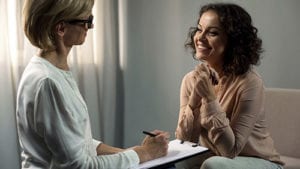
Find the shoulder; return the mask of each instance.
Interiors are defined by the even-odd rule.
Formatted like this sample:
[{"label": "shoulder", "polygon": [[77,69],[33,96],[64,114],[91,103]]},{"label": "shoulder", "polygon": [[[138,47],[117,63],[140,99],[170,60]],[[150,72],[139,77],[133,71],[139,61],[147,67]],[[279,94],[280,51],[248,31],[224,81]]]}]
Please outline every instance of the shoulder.
[{"label": "shoulder", "polygon": [[42,58],[35,56],[34,55],[26,67],[22,75],[22,79],[27,80],[34,81],[34,82],[38,81],[42,79],[49,78],[47,77],[53,76],[52,74],[54,73],[53,70]]},{"label": "shoulder", "polygon": [[258,85],[263,86],[263,80],[261,76],[256,70],[256,69],[253,68],[251,69],[246,73],[245,72],[245,76],[244,74],[241,79],[243,79],[241,80],[245,82],[243,84],[253,85],[257,86]]},{"label": "shoulder", "polygon": [[193,71],[188,72],[187,75],[186,73],[182,79],[181,85],[184,87],[191,87],[192,83],[194,78]]},{"label": "shoulder", "polygon": [[192,80],[194,76],[193,73],[193,71],[189,71],[191,72],[186,73],[183,78],[182,80],[183,82],[187,82]]},{"label": "shoulder", "polygon": [[250,96],[248,97],[251,98],[251,96],[254,98],[258,96],[262,93],[263,93],[264,89],[264,85],[262,77],[259,74],[255,69],[251,69],[246,73],[238,78],[239,84],[238,90],[239,92]]},{"label": "shoulder", "polygon": [[60,86],[60,80],[56,72],[47,66],[47,65],[36,58],[32,58],[32,59],[26,67],[22,75],[22,76],[21,80],[19,84],[19,88],[23,88],[26,91],[33,92],[33,93],[42,87],[45,89],[46,88],[50,89],[51,88],[56,88]]}]

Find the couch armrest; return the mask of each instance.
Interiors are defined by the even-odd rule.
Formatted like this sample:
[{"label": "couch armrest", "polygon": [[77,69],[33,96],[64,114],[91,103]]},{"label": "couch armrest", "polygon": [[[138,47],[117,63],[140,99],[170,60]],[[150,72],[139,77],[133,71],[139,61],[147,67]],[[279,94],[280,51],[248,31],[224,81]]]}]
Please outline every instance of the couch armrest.
[{"label": "couch armrest", "polygon": [[265,110],[267,119],[267,123],[272,137],[274,140],[276,148],[281,155],[293,157],[300,158],[300,114],[300,89],[287,89],[271,88],[267,88],[265,92],[266,96],[265,97]]}]

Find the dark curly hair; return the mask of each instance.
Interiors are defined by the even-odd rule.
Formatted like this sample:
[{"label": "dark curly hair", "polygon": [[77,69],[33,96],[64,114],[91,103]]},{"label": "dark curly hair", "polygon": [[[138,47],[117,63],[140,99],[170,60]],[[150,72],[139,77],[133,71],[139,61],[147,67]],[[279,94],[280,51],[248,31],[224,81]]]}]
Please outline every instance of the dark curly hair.
[{"label": "dark curly hair", "polygon": [[[219,17],[221,24],[228,38],[227,46],[225,51],[225,55],[223,67],[224,74],[230,74],[241,75],[245,73],[250,69],[251,65],[258,65],[260,60],[260,55],[263,51],[262,46],[262,40],[258,37],[257,32],[258,32],[257,28],[252,25],[252,20],[250,14],[241,7],[235,4],[227,3],[211,3],[213,4],[208,4],[202,7],[199,13],[199,18],[196,25],[198,25],[200,18],[202,14],[210,10],[215,11]],[[188,37],[184,47],[191,48],[194,59],[196,53],[194,41],[193,39],[197,29],[196,27],[191,27],[189,31]]]}]

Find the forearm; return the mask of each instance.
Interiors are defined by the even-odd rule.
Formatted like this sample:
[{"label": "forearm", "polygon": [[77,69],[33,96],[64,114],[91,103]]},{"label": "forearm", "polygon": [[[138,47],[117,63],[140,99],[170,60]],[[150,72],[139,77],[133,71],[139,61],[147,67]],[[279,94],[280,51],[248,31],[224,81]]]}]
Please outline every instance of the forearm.
[{"label": "forearm", "polygon": [[195,142],[199,141],[198,140],[199,134],[196,134],[200,132],[200,128],[201,128],[199,119],[192,114],[196,113],[199,114],[199,109],[195,109],[194,112],[187,104],[186,106],[181,108],[177,127],[176,132],[175,134],[177,139],[190,141]]},{"label": "forearm", "polygon": [[178,123],[175,135],[177,139],[192,141],[193,142],[198,141],[200,128],[201,128],[199,118],[201,103],[201,99],[198,95],[193,92],[193,91],[192,77],[190,73],[186,75],[182,81],[182,83],[180,91],[180,109],[179,114]]},{"label": "forearm", "polygon": [[218,153],[219,152],[223,155],[225,155],[221,152],[228,152],[233,148],[235,141],[233,133],[230,126],[229,125],[229,120],[226,116],[226,113],[222,111],[218,101],[214,101],[209,103],[204,102],[201,109],[201,124],[205,130],[207,130],[208,134],[208,138],[210,142],[214,144],[214,148],[218,149]]},{"label": "forearm", "polygon": [[97,155],[106,155],[118,153],[124,151],[124,149],[119,148],[110,146],[103,143],[99,144],[96,151],[97,151]]},{"label": "forearm", "polygon": [[256,97],[256,99],[244,101],[240,101],[237,106],[236,112],[232,112],[235,116],[230,119],[232,123],[230,123],[228,117],[227,119],[226,113],[221,108],[218,102],[216,101],[204,105],[203,114],[201,114],[201,123],[204,128],[208,131],[208,138],[220,154],[220,155],[232,158],[238,155],[243,149],[248,140],[249,136],[251,133],[256,120],[257,114],[260,108],[257,108],[259,104],[259,97]]},{"label": "forearm", "polygon": [[148,154],[144,147],[140,146],[136,146],[134,147],[133,148],[133,149],[137,154],[140,160],[140,163],[142,163],[150,160],[154,158],[152,157],[151,156],[149,153]]}]

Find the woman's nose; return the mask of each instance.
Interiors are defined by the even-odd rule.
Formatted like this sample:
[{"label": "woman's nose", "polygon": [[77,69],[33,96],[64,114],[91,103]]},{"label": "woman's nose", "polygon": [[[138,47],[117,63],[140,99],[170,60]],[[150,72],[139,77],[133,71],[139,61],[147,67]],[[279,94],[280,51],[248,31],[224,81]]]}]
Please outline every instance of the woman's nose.
[{"label": "woman's nose", "polygon": [[196,36],[197,40],[202,41],[206,40],[206,36],[205,36],[204,32],[200,32],[202,33],[197,33],[197,38]]}]

